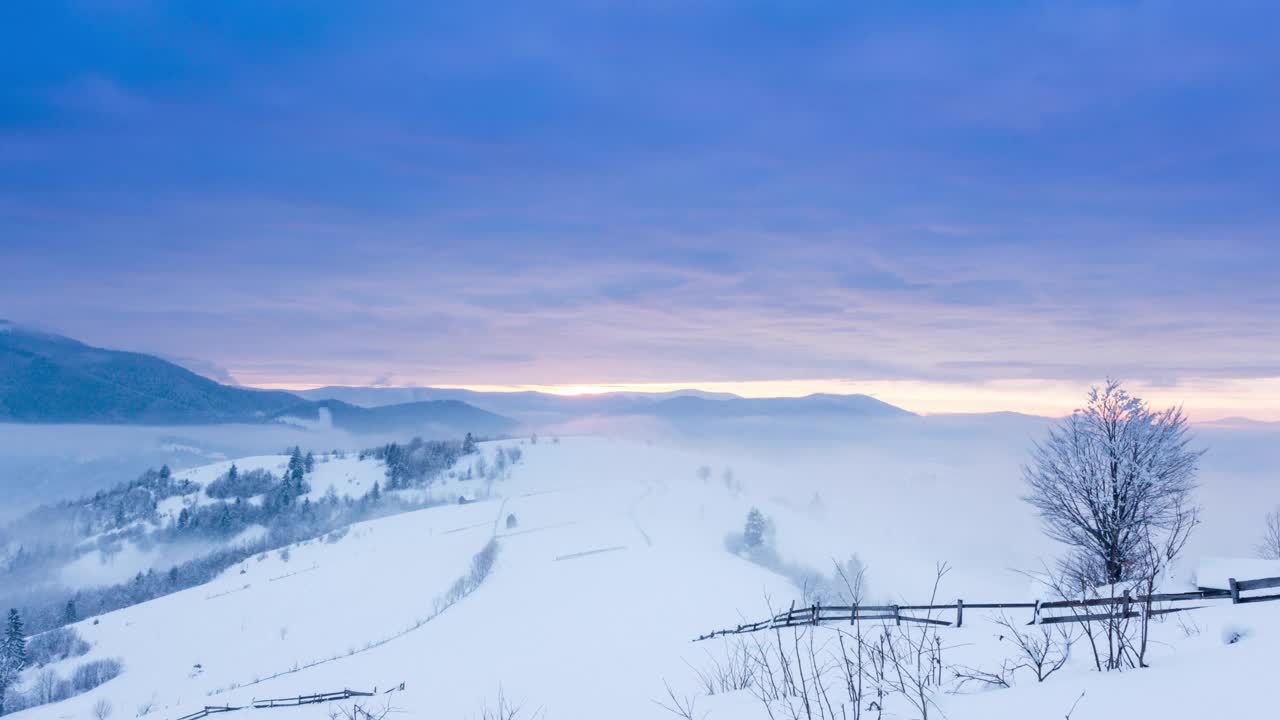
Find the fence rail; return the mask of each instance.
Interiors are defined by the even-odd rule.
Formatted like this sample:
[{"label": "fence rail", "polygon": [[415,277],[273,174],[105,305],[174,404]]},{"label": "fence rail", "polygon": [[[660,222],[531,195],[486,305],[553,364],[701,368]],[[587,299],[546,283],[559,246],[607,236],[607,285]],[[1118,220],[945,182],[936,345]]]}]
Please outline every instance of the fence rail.
[{"label": "fence rail", "polygon": [[355,691],[344,689],[343,691],[337,692],[307,695],[299,695],[295,697],[266,699],[253,701],[252,706],[256,709],[297,706],[343,700],[355,697],[371,697],[375,693]]},{"label": "fence rail", "polygon": [[[372,693],[347,689],[328,693],[319,693],[279,698],[256,699],[246,706],[206,706],[201,710],[179,717],[174,720],[200,720],[211,715],[249,709],[267,709],[299,706],[344,700],[356,697],[373,697],[376,693],[376,688]],[[404,690],[406,684],[402,682],[389,688],[384,694]]]},{"label": "fence rail", "polygon": [[[1189,592],[1134,595],[1126,592],[1119,597],[1027,602],[966,603],[962,598],[951,604],[899,605],[813,605],[789,610],[762,621],[740,624],[736,628],[717,630],[693,639],[697,642],[721,636],[756,632],[769,629],[867,621],[892,621],[896,624],[911,623],[961,627],[965,610],[996,610],[1019,609],[1032,611],[1031,624],[1047,623],[1087,622],[1106,619],[1140,617],[1143,611],[1153,616],[1203,608],[1203,604],[1189,607],[1155,608],[1150,606],[1163,603],[1198,602],[1230,599],[1233,604],[1239,604],[1280,600],[1280,594],[1246,596],[1241,593],[1280,588],[1280,577],[1240,581],[1230,578],[1228,589],[1205,588]],[[936,611],[954,611],[954,622],[930,616]],[[1070,615],[1043,615],[1045,611],[1072,609]],[[1110,612],[1092,612],[1076,613],[1075,609],[1088,609],[1113,608]],[[922,611],[929,613],[928,617],[903,613],[918,613]]]}]

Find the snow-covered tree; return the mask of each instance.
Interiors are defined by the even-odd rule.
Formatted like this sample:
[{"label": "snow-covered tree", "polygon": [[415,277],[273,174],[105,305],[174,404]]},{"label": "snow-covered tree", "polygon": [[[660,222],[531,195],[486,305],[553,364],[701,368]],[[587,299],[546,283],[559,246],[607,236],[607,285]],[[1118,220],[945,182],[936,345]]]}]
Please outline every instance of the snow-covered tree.
[{"label": "snow-covered tree", "polygon": [[1276,508],[1267,516],[1265,533],[1262,542],[1259,547],[1259,553],[1264,559],[1280,560],[1280,508]]},{"label": "snow-covered tree", "polygon": [[1037,445],[1023,473],[1031,491],[1025,499],[1039,511],[1047,535],[1074,548],[1063,569],[1097,584],[1115,584],[1140,574],[1145,548],[1162,542],[1157,536],[1187,529],[1195,524],[1196,509],[1191,499],[1200,452],[1189,449],[1186,418],[1179,407],[1154,412],[1144,401],[1127,393],[1118,381],[1109,380],[1104,388],[1092,388],[1087,405],[1050,430],[1047,440]]},{"label": "snow-covered tree", "polygon": [[15,685],[21,671],[26,667],[27,661],[26,645],[21,618],[16,609],[10,609],[8,614],[3,637],[0,641],[0,714],[4,713],[4,699],[8,689]]},{"label": "snow-covered tree", "polygon": [[295,446],[292,450],[288,464],[288,470],[287,474],[288,478],[296,482],[301,481],[305,473],[305,460],[301,452],[300,447]]},{"label": "snow-covered tree", "polygon": [[768,529],[768,521],[758,509],[753,507],[748,513],[743,533],[743,539],[744,547],[748,550],[762,546],[765,542]]},{"label": "snow-covered tree", "polygon": [[462,444],[462,454],[471,454],[477,451],[476,442],[471,432],[466,433],[466,434]]}]

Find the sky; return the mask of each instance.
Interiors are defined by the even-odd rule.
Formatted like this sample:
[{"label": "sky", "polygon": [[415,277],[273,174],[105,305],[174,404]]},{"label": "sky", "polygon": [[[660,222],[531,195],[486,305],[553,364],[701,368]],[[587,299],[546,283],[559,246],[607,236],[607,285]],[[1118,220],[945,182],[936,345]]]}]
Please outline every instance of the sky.
[{"label": "sky", "polygon": [[1116,375],[1157,401],[1185,402],[1194,417],[1280,418],[1280,47],[1273,41],[1280,8],[1265,2],[545,2],[539,3],[61,2],[0,5],[0,316],[100,345],[154,353],[249,386],[299,388],[330,384],[531,387],[556,391],[696,387],[757,395],[863,391],[922,412],[1068,412],[1088,385]]}]

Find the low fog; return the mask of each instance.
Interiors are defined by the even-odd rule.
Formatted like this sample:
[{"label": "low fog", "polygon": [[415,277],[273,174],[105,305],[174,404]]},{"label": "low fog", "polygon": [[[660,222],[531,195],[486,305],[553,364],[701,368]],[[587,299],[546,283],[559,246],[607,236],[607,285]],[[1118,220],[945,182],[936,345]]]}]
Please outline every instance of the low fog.
[{"label": "low fog", "polygon": [[396,432],[361,435],[337,429],[311,428],[281,424],[237,424],[163,427],[119,425],[49,425],[0,423],[0,458],[4,458],[0,487],[6,501],[0,505],[0,523],[6,522],[40,504],[74,498],[132,479],[147,468],[167,464],[175,470],[231,458],[282,452],[296,445],[318,451],[366,447],[409,438],[423,431],[410,429]]},{"label": "low fog", "polygon": [[[995,568],[1032,568],[1058,551],[1040,532],[1037,516],[1023,501],[1021,466],[1053,420],[1013,414],[846,419],[811,417],[672,421],[646,417],[605,417],[525,430],[564,437],[593,435],[676,450],[690,457],[689,477],[704,467],[718,479],[728,477],[755,501],[774,507],[782,524],[790,513],[800,527],[806,514],[820,513],[839,534],[824,536],[826,558],[812,548],[795,547],[794,553],[814,566],[858,551],[870,562],[924,566],[939,559],[933,548],[941,545],[966,556],[992,558]],[[233,458],[281,453],[294,445],[318,454],[337,449],[351,452],[410,439],[413,431],[361,436],[338,430],[277,425],[154,427],[75,425],[0,425],[0,455],[6,458],[0,521],[9,523],[38,505],[70,500],[131,481],[148,469],[167,465],[175,472]],[[1192,555],[1249,555],[1266,513],[1273,505],[1274,468],[1280,466],[1280,425],[1211,423],[1195,427],[1196,445],[1207,450],[1201,462],[1199,497],[1204,507],[1203,522],[1188,551]],[[50,569],[49,583],[69,588],[119,582],[146,568],[160,570],[212,550],[215,544],[201,543],[86,554],[68,567]],[[926,543],[907,539],[913,528],[928,527],[943,534]],[[982,520],[995,515],[1018,540],[990,532]],[[780,534],[779,547],[788,550],[788,536]],[[10,527],[9,541],[21,543]],[[1007,575],[1011,586],[1023,581]]]}]

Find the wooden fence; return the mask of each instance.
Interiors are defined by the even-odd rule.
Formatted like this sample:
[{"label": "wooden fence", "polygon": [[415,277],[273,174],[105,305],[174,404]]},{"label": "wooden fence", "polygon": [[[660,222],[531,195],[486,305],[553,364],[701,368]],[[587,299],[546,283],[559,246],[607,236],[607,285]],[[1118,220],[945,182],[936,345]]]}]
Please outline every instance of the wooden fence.
[{"label": "wooden fence", "polygon": [[[300,695],[282,698],[254,699],[249,706],[205,706],[202,710],[174,719],[177,720],[200,720],[211,715],[249,709],[264,709],[301,706],[349,699],[356,697],[373,697],[377,691],[367,692],[345,689],[340,691],[307,695]],[[405,687],[404,682],[387,690],[384,694],[398,690],[402,691]]]},{"label": "wooden fence", "polygon": [[252,707],[256,709],[283,707],[289,707],[343,700],[355,697],[371,697],[375,693],[354,691],[345,688],[343,691],[337,692],[307,695],[285,698],[276,698],[253,701]]},{"label": "wooden fence", "polygon": [[[1192,592],[1133,595],[1126,591],[1122,596],[1092,599],[1002,603],[966,603],[962,598],[951,604],[825,606],[818,604],[798,609],[793,606],[786,612],[758,622],[742,624],[732,629],[717,630],[693,639],[697,642],[721,636],[756,632],[769,629],[865,621],[892,621],[897,625],[909,623],[962,627],[965,610],[1032,610],[1031,624],[1085,622],[1124,617],[1139,617],[1148,607],[1152,616],[1200,608],[1205,606],[1157,608],[1151,606],[1164,603],[1198,602],[1229,599],[1236,604],[1280,600],[1280,594],[1256,595],[1241,595],[1253,591],[1280,588],[1280,577],[1241,581],[1230,579],[1228,589],[1203,588]],[[933,616],[934,612],[954,612],[954,622]],[[1045,615],[1046,611],[1072,610],[1067,615]],[[915,614],[923,611],[929,615],[925,617]],[[1103,612],[1088,612],[1101,607]]]}]

